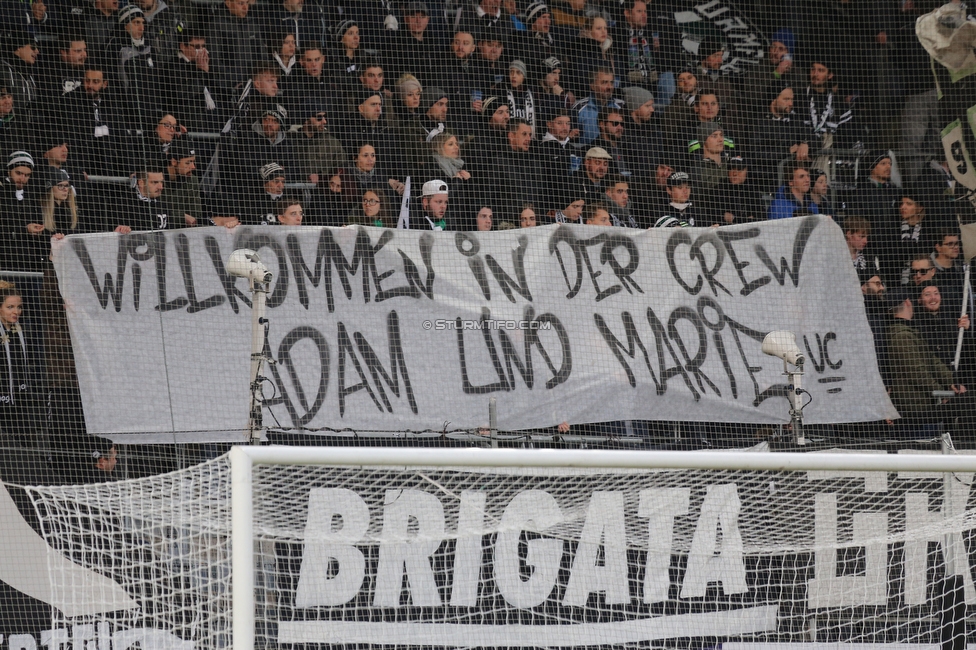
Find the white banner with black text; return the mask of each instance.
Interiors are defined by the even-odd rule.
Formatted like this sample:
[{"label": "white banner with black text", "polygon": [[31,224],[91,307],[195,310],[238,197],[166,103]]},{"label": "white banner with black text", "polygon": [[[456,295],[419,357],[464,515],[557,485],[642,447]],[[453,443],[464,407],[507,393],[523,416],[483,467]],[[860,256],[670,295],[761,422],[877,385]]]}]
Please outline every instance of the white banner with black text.
[{"label": "white banner with black text", "polygon": [[816,424],[878,420],[897,416],[882,386],[862,297],[842,232],[829,218],[812,217],[713,229],[634,230],[562,225],[488,233],[310,227],[202,228],[171,231],[73,236],[55,244],[54,260],[66,305],[89,432],[107,436],[138,434],[143,441],[235,439],[248,425],[251,301],[248,281],[230,275],[225,262],[234,249],[255,249],[274,276],[268,295],[266,353],[275,361],[264,373],[265,426],[397,431],[487,426],[489,397],[496,397],[500,429],[528,429],[570,423],[639,420],[781,423],[789,420],[783,362],[760,351],[761,340],[771,330],[790,330],[807,359],[804,380],[805,421]]}]

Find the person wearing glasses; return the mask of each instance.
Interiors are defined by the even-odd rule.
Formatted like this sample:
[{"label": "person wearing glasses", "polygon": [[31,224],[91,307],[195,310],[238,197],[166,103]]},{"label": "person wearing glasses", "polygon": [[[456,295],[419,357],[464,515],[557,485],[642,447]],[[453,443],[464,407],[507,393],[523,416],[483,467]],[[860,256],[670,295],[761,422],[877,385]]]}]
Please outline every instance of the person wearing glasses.
[{"label": "person wearing glasses", "polygon": [[131,158],[130,168],[137,169],[144,166],[147,162],[151,165],[164,170],[168,166],[169,158],[169,150],[173,142],[188,131],[172,113],[166,113],[159,116],[155,123],[154,127],[151,131],[147,130],[145,137],[146,144],[144,149],[137,146],[133,147],[129,154]]},{"label": "person wearing glasses", "polygon": [[162,91],[165,110],[179,112],[187,129],[194,132],[219,131],[227,117],[230,100],[228,92],[219,82],[205,38],[200,32],[185,28],[180,35],[175,57],[163,69],[159,77],[160,87]]},{"label": "person wearing glasses", "polygon": [[601,110],[597,118],[599,135],[590,146],[602,148],[609,153],[611,157],[609,171],[625,178],[629,178],[631,173],[624,156],[621,146],[625,131],[625,114],[624,109],[608,106]]},{"label": "person wearing glasses", "polygon": [[911,261],[910,268],[910,276],[915,286],[919,286],[923,283],[934,279],[936,270],[933,262],[928,254],[922,254],[917,256]]},{"label": "person wearing glasses", "polygon": [[943,223],[934,215],[930,215],[926,207],[930,202],[928,198],[913,188],[906,188],[901,191],[902,198],[897,208],[901,219],[890,218],[877,224],[882,231],[882,235],[874,244],[879,244],[878,253],[886,263],[886,279],[890,285],[910,285],[913,281],[911,267],[917,263],[910,260],[924,255],[930,266],[935,267],[929,258],[937,238],[946,228],[947,224]]},{"label": "person wearing glasses", "polygon": [[962,251],[959,232],[957,228],[950,228],[943,231],[938,239],[930,258],[936,269],[934,281],[942,288],[942,301],[952,314],[961,310],[964,279],[963,263],[957,261]]},{"label": "person wearing glasses", "polygon": [[346,225],[361,225],[388,228],[396,227],[396,220],[392,215],[389,204],[382,191],[371,189],[362,192],[360,203],[347,217]]}]

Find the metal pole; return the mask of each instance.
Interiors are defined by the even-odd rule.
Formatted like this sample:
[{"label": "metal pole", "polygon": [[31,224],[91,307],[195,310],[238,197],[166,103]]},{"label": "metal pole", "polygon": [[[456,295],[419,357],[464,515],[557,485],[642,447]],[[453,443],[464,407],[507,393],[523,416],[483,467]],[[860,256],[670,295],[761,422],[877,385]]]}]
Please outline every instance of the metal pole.
[{"label": "metal pole", "polygon": [[491,397],[489,401],[489,421],[490,435],[492,442],[492,447],[497,449],[498,445],[497,409],[497,400],[495,397]]},{"label": "metal pole", "polygon": [[232,571],[232,642],[234,650],[253,650],[255,642],[254,587],[255,578],[253,530],[252,465],[252,459],[243,451],[246,447],[236,446],[230,450],[232,525],[231,533]]},{"label": "metal pole", "polygon": [[[965,553],[965,549],[957,549],[957,545],[963,542],[962,537],[947,531],[943,537],[943,556],[945,560],[945,577],[938,587],[936,602],[938,606],[940,622],[940,642],[942,650],[963,650],[966,646],[965,621],[966,617],[965,586],[962,570],[969,570],[968,563],[964,559],[961,567],[956,556],[957,552]],[[950,519],[958,510],[956,506],[953,485],[956,478],[952,472],[944,472],[943,519]],[[949,432],[942,432],[941,445],[943,455],[953,455],[955,452]]]},{"label": "metal pole", "polygon": [[265,360],[264,350],[265,332],[267,321],[265,317],[268,288],[268,284],[251,280],[252,300],[252,337],[251,346],[250,399],[248,425],[248,444],[260,444],[263,425],[261,386],[260,378],[263,364]]},{"label": "metal pole", "polygon": [[789,379],[789,396],[791,423],[797,446],[806,446],[806,441],[803,432],[802,411],[803,407],[802,400],[802,394],[801,379],[803,372],[803,368],[802,364],[797,365],[796,370],[792,371],[788,370],[788,365],[784,360],[784,366]]},{"label": "metal pole", "polygon": [[[970,266],[967,262],[965,266],[963,294],[962,297],[962,306],[960,318],[966,317],[968,308],[968,298],[970,290]],[[956,348],[953,363],[953,370],[958,372],[965,330],[961,327],[958,330]]]},{"label": "metal pole", "polygon": [[798,446],[805,446],[806,442],[803,432],[803,425],[802,380],[804,359],[800,357],[795,365],[795,369],[791,370],[789,361],[783,359],[784,373],[787,378],[787,398],[790,406],[789,411],[791,424],[795,441]]},{"label": "metal pole", "polygon": [[[953,512],[952,505],[953,498],[952,493],[952,486],[953,474],[947,471],[943,476],[944,485],[943,504],[942,510],[944,519],[951,517]],[[946,575],[951,576],[956,574],[955,565],[955,554],[950,547],[952,540],[951,534],[946,533],[943,538],[943,551],[946,564]],[[954,453],[953,445],[949,433],[943,431],[940,442],[943,455],[950,455]]]}]

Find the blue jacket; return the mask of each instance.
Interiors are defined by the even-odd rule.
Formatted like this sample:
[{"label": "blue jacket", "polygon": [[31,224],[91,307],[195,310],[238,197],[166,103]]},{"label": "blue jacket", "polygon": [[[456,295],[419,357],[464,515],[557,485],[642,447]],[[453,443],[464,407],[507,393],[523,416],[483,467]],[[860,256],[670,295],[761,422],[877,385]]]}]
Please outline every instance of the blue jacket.
[{"label": "blue jacket", "polygon": [[[600,135],[597,119],[601,107],[597,99],[591,95],[577,102],[573,107],[577,112],[578,127],[581,129],[580,143],[584,145],[588,145]],[[606,106],[617,108],[623,108],[621,103],[617,98],[613,98],[607,102]]]},{"label": "blue jacket", "polygon": [[804,209],[815,214],[819,214],[819,210],[817,204],[808,198],[805,204],[799,203],[785,185],[779,188],[773,201],[768,211],[768,219],[772,220],[793,217],[795,210]]}]

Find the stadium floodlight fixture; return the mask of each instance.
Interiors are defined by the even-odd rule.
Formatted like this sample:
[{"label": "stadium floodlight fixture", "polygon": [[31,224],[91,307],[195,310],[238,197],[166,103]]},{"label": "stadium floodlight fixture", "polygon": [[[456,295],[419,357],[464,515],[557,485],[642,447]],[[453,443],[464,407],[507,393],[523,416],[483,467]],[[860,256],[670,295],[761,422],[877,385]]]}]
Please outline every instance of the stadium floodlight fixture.
[{"label": "stadium floodlight fixture", "polygon": [[273,275],[261,261],[256,251],[249,249],[237,249],[232,253],[228,259],[226,267],[228,272],[232,275],[248,279],[249,281],[267,284],[273,280]]},{"label": "stadium floodlight fixture", "polygon": [[784,373],[788,378],[787,395],[790,405],[790,416],[794,434],[798,445],[806,445],[802,430],[802,418],[804,405],[801,397],[804,391],[801,386],[805,357],[798,346],[793,332],[780,330],[769,332],[764,338],[761,349],[764,354],[782,359],[784,366]]},{"label": "stadium floodlight fixture", "polygon": [[789,331],[772,331],[767,334],[763,341],[761,349],[764,354],[782,359],[785,365],[790,364],[802,367],[805,361],[805,358],[796,343],[794,333]]},{"label": "stadium floodlight fixture", "polygon": [[262,383],[267,379],[261,375],[264,362],[274,364],[274,360],[265,354],[269,323],[266,317],[266,301],[273,275],[261,261],[256,251],[249,249],[237,249],[231,253],[226,264],[227,271],[234,276],[247,279],[252,293],[252,330],[251,343],[250,398],[247,435],[249,444],[260,444],[263,432],[263,404]]}]

